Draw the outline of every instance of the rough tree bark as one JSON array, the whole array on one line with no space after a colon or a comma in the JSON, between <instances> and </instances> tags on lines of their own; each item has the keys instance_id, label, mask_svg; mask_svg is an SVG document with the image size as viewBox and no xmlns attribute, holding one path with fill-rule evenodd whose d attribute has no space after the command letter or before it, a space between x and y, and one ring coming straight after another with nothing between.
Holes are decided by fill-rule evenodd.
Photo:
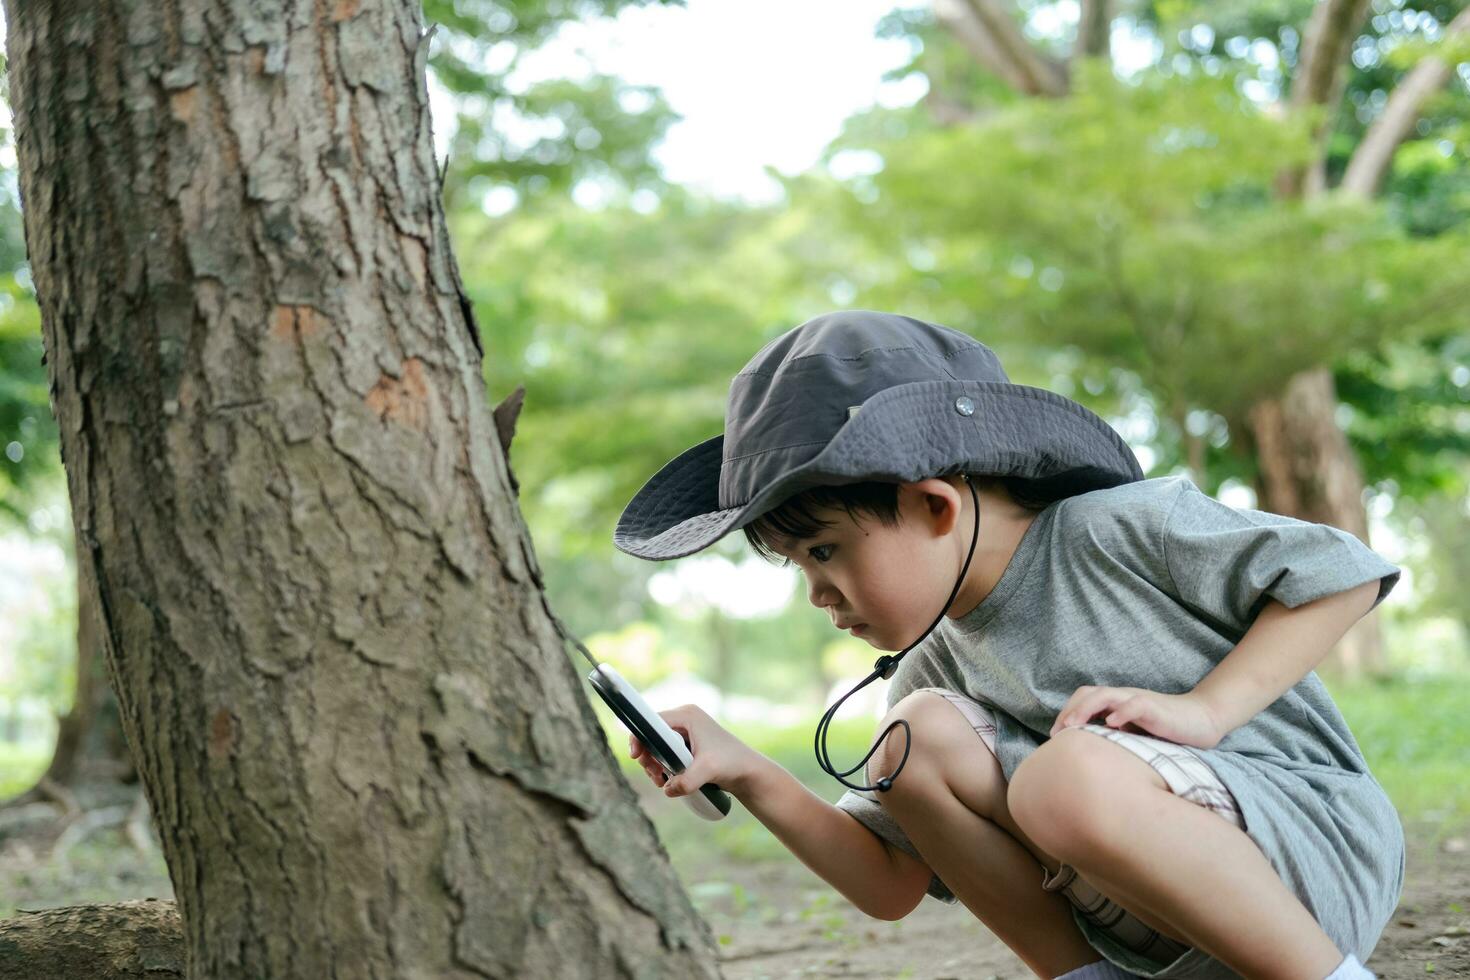
<instances>
[{"instance_id":1,"label":"rough tree bark","mask_svg":"<svg viewBox=\"0 0 1470 980\"><path fill-rule=\"evenodd\" d=\"M110 980L182 980L185 976L185 958L178 915L173 902L150 899L103 906L79 906L24 912L0 922L0 980L77 980L81 978L106 978Z\"/></svg>"},{"instance_id":2,"label":"rough tree bark","mask_svg":"<svg viewBox=\"0 0 1470 980\"><path fill-rule=\"evenodd\" d=\"M481 380L478 339L447 239L432 146L424 66L430 45L415 0L38 2L7 0L9 68L25 225L76 529L94 576L103 650L171 871L192 977L566 977L717 976L712 943L614 760L554 626Z\"/></svg>"}]
</instances>

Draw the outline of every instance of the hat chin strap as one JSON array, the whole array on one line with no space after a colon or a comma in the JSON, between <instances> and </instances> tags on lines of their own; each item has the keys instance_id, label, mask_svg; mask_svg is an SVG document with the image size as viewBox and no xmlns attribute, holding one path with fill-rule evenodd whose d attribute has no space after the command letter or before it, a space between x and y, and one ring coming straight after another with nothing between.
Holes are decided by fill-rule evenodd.
<instances>
[{"instance_id":1,"label":"hat chin strap","mask_svg":"<svg viewBox=\"0 0 1470 980\"><path fill-rule=\"evenodd\" d=\"M835 771L826 748L827 731L834 715L844 701L880 676L889 680L904 656L933 632L952 604L965 578L978 540L979 512L978 495L967 474L960 474L973 495L975 518L970 548L955 586L936 619L919 638L895 656L885 654L876 660L873 672L829 708L818 723L814 747L817 759L822 769L845 786L854 790L887 792L906 764L911 746L911 734L908 722L900 717L885 729L862 760L853 767L840 773ZM905 748L897 768L890 774L881 778L872 786L861 786L847 781L843 777L863 768L868 760L879 748L893 729L901 725L905 733Z\"/></svg>"}]
</instances>

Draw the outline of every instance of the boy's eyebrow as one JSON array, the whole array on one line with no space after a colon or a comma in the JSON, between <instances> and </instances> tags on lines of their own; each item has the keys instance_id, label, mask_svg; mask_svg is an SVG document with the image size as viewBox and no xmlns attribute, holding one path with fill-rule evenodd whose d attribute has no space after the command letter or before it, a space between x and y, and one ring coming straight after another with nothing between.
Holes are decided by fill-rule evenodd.
<instances>
[{"instance_id":1,"label":"boy's eyebrow","mask_svg":"<svg viewBox=\"0 0 1470 980\"><path fill-rule=\"evenodd\" d=\"M796 537L781 535L775 535L772 542L778 552L785 551L792 551L805 542L812 540L812 537Z\"/></svg>"}]
</instances>

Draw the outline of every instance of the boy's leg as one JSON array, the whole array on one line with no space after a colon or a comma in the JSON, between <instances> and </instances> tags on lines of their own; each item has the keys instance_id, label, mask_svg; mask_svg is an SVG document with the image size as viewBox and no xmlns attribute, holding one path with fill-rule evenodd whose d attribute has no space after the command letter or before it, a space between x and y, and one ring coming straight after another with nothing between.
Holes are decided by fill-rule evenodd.
<instances>
[{"instance_id":1,"label":"boy's leg","mask_svg":"<svg viewBox=\"0 0 1470 980\"><path fill-rule=\"evenodd\" d=\"M939 874L964 905L1041 977L1054 977L1102 958L1083 938L1064 895L1040 888L1042 866L1037 857L998 823L982 815L969 804L991 804L990 811L1004 810L1004 779L998 764L962 715L937 694L918 692L900 701L879 727L879 732L899 716L908 721L914 744L900 776L880 798L933 870ZM900 727L868 762L869 782L893 770L903 751L903 731ZM961 753L966 763L962 768L951 765Z\"/></svg>"},{"instance_id":2,"label":"boy's leg","mask_svg":"<svg viewBox=\"0 0 1470 980\"><path fill-rule=\"evenodd\" d=\"M1075 868L1099 890L1136 915L1163 919L1189 942L1246 976L1295 980L1326 977L1344 958L1341 952L1276 873L1254 842L1241 830L1202 807L1177 797L1147 762L1092 732L1068 729L1039 747L1014 774L1008 796L1010 809L1019 826L1048 851Z\"/></svg>"}]
</instances>

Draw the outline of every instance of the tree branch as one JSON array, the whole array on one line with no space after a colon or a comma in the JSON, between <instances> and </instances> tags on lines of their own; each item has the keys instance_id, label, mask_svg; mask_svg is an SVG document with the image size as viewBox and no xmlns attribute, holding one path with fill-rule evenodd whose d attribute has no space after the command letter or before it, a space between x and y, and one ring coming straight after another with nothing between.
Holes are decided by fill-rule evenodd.
<instances>
[{"instance_id":1,"label":"tree branch","mask_svg":"<svg viewBox=\"0 0 1470 980\"><path fill-rule=\"evenodd\" d=\"M1418 119L1424 103L1447 82L1454 67L1443 59L1430 55L1419 60L1394 88L1382 112L1369 128L1351 157L1340 186L1344 192L1368 198L1376 193L1391 166L1396 149L1410 133ZM1470 7L1466 7L1445 29L1446 40L1470 31Z\"/></svg>"},{"instance_id":2,"label":"tree branch","mask_svg":"<svg viewBox=\"0 0 1470 980\"><path fill-rule=\"evenodd\" d=\"M1343 69L1358 27L1366 15L1368 0L1320 0L1313 11L1306 28L1296 75L1292 83L1290 102L1293 107L1331 104L1339 93L1344 73Z\"/></svg>"},{"instance_id":3,"label":"tree branch","mask_svg":"<svg viewBox=\"0 0 1470 980\"><path fill-rule=\"evenodd\" d=\"M1061 96L1067 94L1068 82L1063 66L1039 52L1026 39L1010 13L998 0L935 0L936 19L949 30L983 66L1020 93L1030 95Z\"/></svg>"},{"instance_id":4,"label":"tree branch","mask_svg":"<svg viewBox=\"0 0 1470 980\"><path fill-rule=\"evenodd\" d=\"M1073 61L1080 57L1107 56L1110 52L1109 41L1110 37L1111 7L1109 0L1081 0L1081 6L1076 45L1073 55Z\"/></svg>"},{"instance_id":5,"label":"tree branch","mask_svg":"<svg viewBox=\"0 0 1470 980\"><path fill-rule=\"evenodd\" d=\"M1321 0L1314 8L1305 29L1297 71L1292 82L1289 103L1295 111L1315 106L1335 107L1345 83L1344 66L1357 30L1366 15L1368 0ZM1325 139L1332 114L1328 111L1312 133L1318 154L1308 169L1290 168L1278 175L1277 188L1279 196L1292 198L1320 192L1325 186Z\"/></svg>"},{"instance_id":6,"label":"tree branch","mask_svg":"<svg viewBox=\"0 0 1470 980\"><path fill-rule=\"evenodd\" d=\"M935 0L933 9L937 21L951 33L981 66L1018 92L1026 92L1026 80L1024 76L995 41L964 0Z\"/></svg>"}]
</instances>

